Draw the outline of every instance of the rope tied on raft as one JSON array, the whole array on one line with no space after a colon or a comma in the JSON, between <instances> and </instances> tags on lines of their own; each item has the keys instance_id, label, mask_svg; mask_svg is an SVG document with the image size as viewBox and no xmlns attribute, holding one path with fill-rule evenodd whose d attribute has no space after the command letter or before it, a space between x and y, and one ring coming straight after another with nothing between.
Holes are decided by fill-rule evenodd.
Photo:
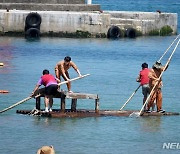
<instances>
[{"instance_id":1,"label":"rope tied on raft","mask_svg":"<svg viewBox=\"0 0 180 154\"><path fill-rule=\"evenodd\" d=\"M37 116L41 116L40 112L41 111L35 108L29 113L28 114L28 115Z\"/></svg>"}]
</instances>

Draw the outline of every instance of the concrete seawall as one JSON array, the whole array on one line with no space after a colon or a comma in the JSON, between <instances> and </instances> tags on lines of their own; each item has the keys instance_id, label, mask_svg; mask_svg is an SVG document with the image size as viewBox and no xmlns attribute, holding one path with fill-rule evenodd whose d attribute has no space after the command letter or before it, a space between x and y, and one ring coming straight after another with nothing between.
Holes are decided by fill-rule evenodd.
<instances>
[{"instance_id":1,"label":"concrete seawall","mask_svg":"<svg viewBox=\"0 0 180 154\"><path fill-rule=\"evenodd\" d=\"M107 37L108 30L113 26L117 26L120 29L124 31L129 28L133 28L140 32L143 35L149 35L150 32L154 30L158 31L164 26L168 25L172 30L172 35L177 33L177 13L169 13L147 12L140 12L118 11L103 11L105 12L98 11L84 12L62 11L39 11L17 10L0 10L0 34L2 35L14 33L18 33L24 35L25 31L25 22L27 15L31 12L37 12L41 17L42 21L40 26L40 30L41 34L52 35L58 36L58 34L67 33L65 34L75 33L78 31L88 33L88 37Z\"/></svg>"},{"instance_id":2,"label":"concrete seawall","mask_svg":"<svg viewBox=\"0 0 180 154\"><path fill-rule=\"evenodd\" d=\"M127 29L128 27L132 27L140 31L144 35L148 35L149 33L150 32L154 30L159 30L164 26L168 25L172 28L173 32L172 34L176 34L177 32L177 14L175 13L168 13L150 12L137 12L119 11L107 11L106 13L112 14L111 15L111 23L112 25L116 25L123 29Z\"/></svg>"}]
</instances>

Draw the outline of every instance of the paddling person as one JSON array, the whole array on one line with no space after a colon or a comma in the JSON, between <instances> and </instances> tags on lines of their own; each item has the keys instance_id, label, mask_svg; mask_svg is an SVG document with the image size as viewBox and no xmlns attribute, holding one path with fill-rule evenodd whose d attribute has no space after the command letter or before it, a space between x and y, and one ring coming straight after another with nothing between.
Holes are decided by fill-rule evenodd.
<instances>
[{"instance_id":1,"label":"paddling person","mask_svg":"<svg viewBox=\"0 0 180 154\"><path fill-rule=\"evenodd\" d=\"M78 68L74 62L72 60L71 62L71 57L67 56L64 58L64 60L58 62L55 67L55 74L57 78L61 81L61 75L65 81L69 81L70 79L69 73L68 72L68 68L69 70L72 66L77 73L78 73L79 77L81 77L82 76ZM71 82L68 82L67 85L68 92L71 92L72 94L71 87Z\"/></svg>"},{"instance_id":2,"label":"paddling person","mask_svg":"<svg viewBox=\"0 0 180 154\"><path fill-rule=\"evenodd\" d=\"M149 77L150 81L149 80L150 89L151 91L157 82L158 82L158 83L154 89L154 91L153 91L151 96L150 97L150 101L148 103L147 108L149 112L150 106L151 108L154 104L154 100L155 102L156 100L157 112L162 113L163 113L166 111L162 109L162 93L161 89L163 85L162 80L162 79L161 77L159 81L158 79L160 76L163 70L165 71L168 67L168 64L166 68L163 68L166 66L162 66L161 62L157 61L152 67L151 71L150 69Z\"/></svg>"},{"instance_id":3,"label":"paddling person","mask_svg":"<svg viewBox=\"0 0 180 154\"><path fill-rule=\"evenodd\" d=\"M144 63L141 65L142 69L139 73L138 77L136 79L137 82L140 82L140 84L142 87L142 93L144 97L143 98L143 104L144 104L147 98L150 93L149 80L149 76L148 78L149 73L148 64L146 63ZM146 106L145 105L144 110L146 110Z\"/></svg>"},{"instance_id":4,"label":"paddling person","mask_svg":"<svg viewBox=\"0 0 180 154\"><path fill-rule=\"evenodd\" d=\"M53 75L49 74L49 70L45 69L46 70L43 70L42 74L43 74L36 85L32 93L32 97L36 91L37 90L38 90L41 85L44 85L45 87L45 95L44 99L45 107L45 112L50 112L52 111L53 99L53 95L55 95L57 91L58 87L58 82L60 82L58 78L57 80Z\"/></svg>"}]
</instances>

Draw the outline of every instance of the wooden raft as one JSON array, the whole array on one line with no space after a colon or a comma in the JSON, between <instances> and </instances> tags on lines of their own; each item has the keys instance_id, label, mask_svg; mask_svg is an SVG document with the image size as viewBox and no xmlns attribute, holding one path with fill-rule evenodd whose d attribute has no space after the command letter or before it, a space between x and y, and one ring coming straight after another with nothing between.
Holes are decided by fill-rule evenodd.
<instances>
[{"instance_id":1,"label":"wooden raft","mask_svg":"<svg viewBox=\"0 0 180 154\"><path fill-rule=\"evenodd\" d=\"M46 113L42 112L41 111L34 115L38 115L44 117L60 118L69 117L73 118L74 117L96 117L111 116L124 117L128 117L134 112L138 112L140 111L126 110L122 111L114 110L99 110L99 112L95 112L95 110L89 110L79 109L74 112L71 111L71 109L66 109L65 112L61 112L61 110L59 109L53 109L53 111L51 112ZM180 113L171 112L167 112L163 113L151 112L153 113L143 113L142 117L153 116L176 116L180 115ZM16 112L20 114L27 114L32 115L35 113L30 110L17 110Z\"/></svg>"},{"instance_id":2,"label":"wooden raft","mask_svg":"<svg viewBox=\"0 0 180 154\"><path fill-rule=\"evenodd\" d=\"M97 94L93 94L79 93L71 93L63 91L61 92L57 92L55 96L52 97L55 98L60 98L60 110L61 112L65 112L66 110L66 99L72 99L71 104L71 112L75 112L77 109L76 110L77 104L77 100L80 99L94 99L95 101L95 112L97 113L99 110L99 98ZM36 98L36 109L41 110L41 97L44 97L44 95L42 91L40 91L41 95L40 96Z\"/></svg>"},{"instance_id":3,"label":"wooden raft","mask_svg":"<svg viewBox=\"0 0 180 154\"><path fill-rule=\"evenodd\" d=\"M60 98L60 108L58 109L53 109L53 111L48 113L42 112L41 107L41 98L44 97L44 87L37 92L37 94L40 94L40 96L36 97L36 108L33 112L33 110L17 110L16 113L23 114L37 115L45 117L52 117L56 118L69 117L92 117L111 116L129 116L134 112L138 112L140 111L130 110L122 110L124 111L116 110L99 110L99 98L97 94L93 94L77 93L70 93L63 91L55 93L57 94L52 98ZM95 101L95 108L94 110L78 109L77 108L77 100L79 99L94 99ZM163 113L151 112L153 113L143 113L142 117L143 116L163 116L180 115L180 113L171 112L167 112ZM71 104L71 109L66 109L66 99L72 99ZM33 114L37 111L39 112L37 114ZM44 108L44 102L43 104L43 110Z\"/></svg>"}]
</instances>

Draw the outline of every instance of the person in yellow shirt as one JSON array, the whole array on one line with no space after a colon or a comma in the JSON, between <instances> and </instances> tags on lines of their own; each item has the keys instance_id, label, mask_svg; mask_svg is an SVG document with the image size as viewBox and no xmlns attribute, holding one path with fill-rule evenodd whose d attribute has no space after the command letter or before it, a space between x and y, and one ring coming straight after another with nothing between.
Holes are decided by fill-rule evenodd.
<instances>
[{"instance_id":1,"label":"person in yellow shirt","mask_svg":"<svg viewBox=\"0 0 180 154\"><path fill-rule=\"evenodd\" d=\"M61 81L61 75L65 81L69 81L70 79L69 73L68 70L68 68L69 70L72 66L77 73L78 73L79 77L81 77L82 76L78 68L74 62L72 60L71 62L71 57L67 56L64 58L64 60L58 62L55 67L55 74L57 78ZM72 92L71 89L71 82L68 82L67 85L68 92Z\"/></svg>"}]
</instances>

